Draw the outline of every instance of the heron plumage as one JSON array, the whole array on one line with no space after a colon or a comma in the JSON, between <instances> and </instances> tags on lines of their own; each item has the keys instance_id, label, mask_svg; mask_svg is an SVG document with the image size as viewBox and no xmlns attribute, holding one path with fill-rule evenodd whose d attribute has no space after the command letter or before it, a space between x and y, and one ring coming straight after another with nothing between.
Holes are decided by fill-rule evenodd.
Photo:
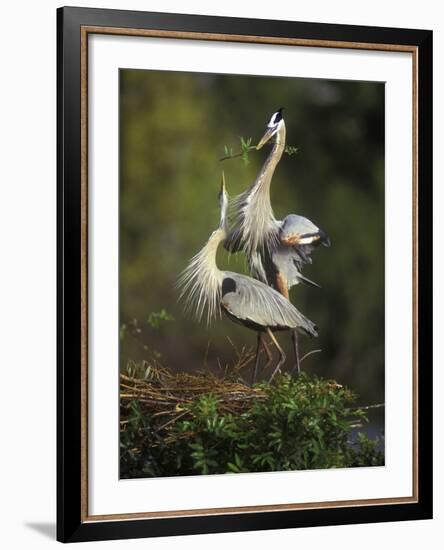
<instances>
[{"instance_id":1,"label":"heron plumage","mask_svg":"<svg viewBox=\"0 0 444 550\"><path fill-rule=\"evenodd\" d=\"M224 272L224 282L228 280L233 282L230 289L222 294L221 303L223 309L240 321L246 323L259 330L268 327L272 330L279 330L298 329L312 336L317 336L317 330L315 324L298 311L293 305L278 292L260 281L238 273Z\"/></svg>"},{"instance_id":2,"label":"heron plumage","mask_svg":"<svg viewBox=\"0 0 444 550\"><path fill-rule=\"evenodd\" d=\"M221 227L214 231L205 245L190 261L188 265L178 278L177 285L182 290L179 299L185 299L185 310L193 312L197 320L201 320L206 309L207 324L220 315L220 307L221 287L223 279L223 273L217 268L216 261L217 251L220 243L223 242L226 236L226 231Z\"/></svg>"},{"instance_id":3,"label":"heron plumage","mask_svg":"<svg viewBox=\"0 0 444 550\"><path fill-rule=\"evenodd\" d=\"M218 247L226 238L228 234L226 223L226 211L228 204L228 200L223 179L222 191L220 197L221 216L220 225L212 234L203 248L192 259L179 278L178 285L182 288L181 297L186 299L186 308L192 310L200 321L206 308L208 322L219 315L222 307L227 314L246 326L251 328L256 327L264 329L278 330L299 329L313 336L317 335L316 326L303 315L287 300L278 292L266 284L249 276L227 271L222 271L217 267L216 256Z\"/></svg>"}]
</instances>

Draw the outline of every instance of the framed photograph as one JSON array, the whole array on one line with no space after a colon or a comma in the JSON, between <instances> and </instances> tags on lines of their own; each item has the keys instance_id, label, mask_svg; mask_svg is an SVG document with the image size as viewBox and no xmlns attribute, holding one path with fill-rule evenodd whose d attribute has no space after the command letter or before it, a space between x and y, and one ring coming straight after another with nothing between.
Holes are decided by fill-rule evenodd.
<instances>
[{"instance_id":1,"label":"framed photograph","mask_svg":"<svg viewBox=\"0 0 444 550\"><path fill-rule=\"evenodd\" d=\"M78 8L58 9L58 540L66 542L432 518L432 31Z\"/></svg>"}]
</instances>

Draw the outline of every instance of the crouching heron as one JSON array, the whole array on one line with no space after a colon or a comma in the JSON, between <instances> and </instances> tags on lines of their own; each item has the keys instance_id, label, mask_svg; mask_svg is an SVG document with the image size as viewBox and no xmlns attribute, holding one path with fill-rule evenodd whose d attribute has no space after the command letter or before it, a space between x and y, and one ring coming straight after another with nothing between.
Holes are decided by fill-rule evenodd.
<instances>
[{"instance_id":1,"label":"crouching heron","mask_svg":"<svg viewBox=\"0 0 444 550\"><path fill-rule=\"evenodd\" d=\"M280 357L270 377L270 383L286 359L285 354L274 335L275 331L297 330L310 336L317 336L317 327L294 307L291 302L276 290L254 278L234 272L218 270L216 256L219 245L224 242L228 234L226 214L228 201L223 174L219 199L221 213L219 226L212 234L204 247L195 255L179 278L178 284L182 288L181 297L186 297L186 307L194 312L200 321L206 308L207 323L215 317L220 317L222 311L232 320L260 333L267 333L278 350Z\"/></svg>"}]
</instances>

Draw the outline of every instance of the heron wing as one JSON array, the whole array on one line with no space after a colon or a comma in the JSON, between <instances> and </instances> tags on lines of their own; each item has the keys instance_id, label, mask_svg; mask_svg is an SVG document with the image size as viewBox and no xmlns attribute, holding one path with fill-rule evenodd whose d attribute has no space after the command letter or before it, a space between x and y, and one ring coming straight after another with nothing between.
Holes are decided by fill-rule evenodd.
<instances>
[{"instance_id":1,"label":"heron wing","mask_svg":"<svg viewBox=\"0 0 444 550\"><path fill-rule=\"evenodd\" d=\"M300 246L307 247L305 251L309 253L311 252L313 245L316 246L322 243L326 246L330 246L330 242L326 234L321 230L312 222L308 219L302 216L290 214L280 223L279 238L281 244L288 246Z\"/></svg>"},{"instance_id":2,"label":"heron wing","mask_svg":"<svg viewBox=\"0 0 444 550\"><path fill-rule=\"evenodd\" d=\"M274 329L299 329L313 336L317 336L316 326L293 306L290 302L274 289L255 279L237 273L225 272L222 288L222 304L228 313L240 321Z\"/></svg>"},{"instance_id":3,"label":"heron wing","mask_svg":"<svg viewBox=\"0 0 444 550\"><path fill-rule=\"evenodd\" d=\"M307 218L294 214L290 214L282 220L280 228L280 236L282 237L289 236L293 234L298 234L300 235L316 233L320 230L316 225Z\"/></svg>"}]
</instances>

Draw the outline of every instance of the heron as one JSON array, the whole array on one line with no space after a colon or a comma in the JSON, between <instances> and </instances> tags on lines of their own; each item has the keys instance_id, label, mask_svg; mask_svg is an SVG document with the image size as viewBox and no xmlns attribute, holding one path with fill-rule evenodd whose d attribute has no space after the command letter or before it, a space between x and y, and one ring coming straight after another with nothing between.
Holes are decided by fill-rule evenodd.
<instances>
[{"instance_id":1,"label":"heron","mask_svg":"<svg viewBox=\"0 0 444 550\"><path fill-rule=\"evenodd\" d=\"M228 196L226 191L224 174L222 174L219 197L220 221L218 228L214 230L204 247L192 258L186 268L179 277L178 284L182 289L180 298L186 297L186 309L192 310L200 322L206 309L207 323L216 317L220 317L222 312L231 320L260 333L267 333L279 352L279 359L269 379L270 383L286 359L285 353L274 335L276 331L296 330L313 337L317 337L317 328L315 324L298 311L294 305L276 290L259 280L239 273L220 270L217 265L216 257L219 246L225 241L228 235L227 218Z\"/></svg>"},{"instance_id":2,"label":"heron","mask_svg":"<svg viewBox=\"0 0 444 550\"><path fill-rule=\"evenodd\" d=\"M245 251L251 275L255 278L269 285L289 300L289 289L302 282L314 286L319 286L301 273L303 266L312 262L311 253L318 245L330 246L330 240L324 231L307 218L296 214L289 214L282 220L277 220L274 215L271 203L270 188L273 175L285 149L286 131L282 107L269 118L264 135L256 146L257 151L274 137L273 147L256 179L250 187L231 201L231 218L230 231L224 247L230 252ZM292 333L292 339L295 362L293 370L300 372L298 341L298 334L295 329ZM256 358L253 376L256 376L258 366L260 346L267 347L259 334L256 352Z\"/></svg>"}]
</instances>

